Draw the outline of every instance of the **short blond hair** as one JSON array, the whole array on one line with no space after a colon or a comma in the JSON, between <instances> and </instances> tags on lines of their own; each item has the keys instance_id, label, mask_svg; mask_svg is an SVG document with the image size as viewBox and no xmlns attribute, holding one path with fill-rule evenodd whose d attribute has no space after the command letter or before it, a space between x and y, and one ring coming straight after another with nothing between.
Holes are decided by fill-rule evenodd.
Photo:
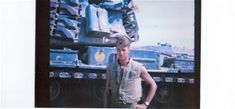
<instances>
[{"instance_id":1,"label":"short blond hair","mask_svg":"<svg viewBox=\"0 0 235 109\"><path fill-rule=\"evenodd\" d=\"M117 37L117 39L116 46L120 45L126 47L130 47L131 43L130 38L128 36L124 35L121 35Z\"/></svg>"}]
</instances>

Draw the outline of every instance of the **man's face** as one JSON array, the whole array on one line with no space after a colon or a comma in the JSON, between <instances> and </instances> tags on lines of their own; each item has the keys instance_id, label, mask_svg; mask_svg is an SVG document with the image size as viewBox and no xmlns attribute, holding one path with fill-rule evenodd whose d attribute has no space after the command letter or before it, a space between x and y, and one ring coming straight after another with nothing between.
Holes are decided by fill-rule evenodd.
<instances>
[{"instance_id":1,"label":"man's face","mask_svg":"<svg viewBox=\"0 0 235 109\"><path fill-rule=\"evenodd\" d=\"M129 59L129 55L130 49L129 47L121 46L123 45L118 45L116 46L118 58L120 61L126 61L124 60Z\"/></svg>"}]
</instances>

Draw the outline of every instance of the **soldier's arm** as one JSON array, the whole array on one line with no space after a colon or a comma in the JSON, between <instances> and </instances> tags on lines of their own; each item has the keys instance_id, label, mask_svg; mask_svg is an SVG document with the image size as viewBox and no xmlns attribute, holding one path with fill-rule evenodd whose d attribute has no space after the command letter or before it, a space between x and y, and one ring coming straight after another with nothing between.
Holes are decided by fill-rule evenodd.
<instances>
[{"instance_id":1,"label":"soldier's arm","mask_svg":"<svg viewBox=\"0 0 235 109\"><path fill-rule=\"evenodd\" d=\"M146 99L144 102L145 103L150 103L152 100L154 96L157 89L157 86L155 82L149 74L144 66L143 65L140 76L145 82L149 87L149 90L147 94ZM146 104L140 104L140 106L145 107L143 106L147 107Z\"/></svg>"}]
</instances>

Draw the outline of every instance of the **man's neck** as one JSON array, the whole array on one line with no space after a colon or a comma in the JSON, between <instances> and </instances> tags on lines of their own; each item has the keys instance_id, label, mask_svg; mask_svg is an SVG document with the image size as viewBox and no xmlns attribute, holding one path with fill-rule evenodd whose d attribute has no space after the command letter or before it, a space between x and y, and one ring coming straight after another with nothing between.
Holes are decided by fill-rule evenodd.
<instances>
[{"instance_id":1,"label":"man's neck","mask_svg":"<svg viewBox=\"0 0 235 109\"><path fill-rule=\"evenodd\" d=\"M120 61L119 59L118 61L120 66L124 67L125 66L128 64L130 59L128 57L128 59Z\"/></svg>"}]
</instances>

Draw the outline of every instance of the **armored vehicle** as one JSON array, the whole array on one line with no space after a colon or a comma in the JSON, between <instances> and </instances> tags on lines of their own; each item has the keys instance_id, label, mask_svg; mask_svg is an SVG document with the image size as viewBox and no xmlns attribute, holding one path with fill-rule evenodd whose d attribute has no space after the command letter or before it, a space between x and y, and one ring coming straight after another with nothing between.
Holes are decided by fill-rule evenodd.
<instances>
[{"instance_id":1,"label":"armored vehicle","mask_svg":"<svg viewBox=\"0 0 235 109\"><path fill-rule=\"evenodd\" d=\"M115 45L116 39L119 34L125 34L134 42L139 41L138 25L134 9L133 0L50 0L50 71L48 75L50 79L50 106L55 107L102 107L103 101L104 84L106 77L105 73L107 64L114 61L116 58L116 52ZM169 44L157 44L151 50L147 47L134 47L130 53L130 57L144 65L147 69L149 73L156 82L158 86L157 92L153 100L150 105L150 107L164 108L181 107L188 107L193 106L194 91L195 87L194 58L194 53L178 52ZM148 91L148 86L147 88L143 82L143 92Z\"/></svg>"}]
</instances>

